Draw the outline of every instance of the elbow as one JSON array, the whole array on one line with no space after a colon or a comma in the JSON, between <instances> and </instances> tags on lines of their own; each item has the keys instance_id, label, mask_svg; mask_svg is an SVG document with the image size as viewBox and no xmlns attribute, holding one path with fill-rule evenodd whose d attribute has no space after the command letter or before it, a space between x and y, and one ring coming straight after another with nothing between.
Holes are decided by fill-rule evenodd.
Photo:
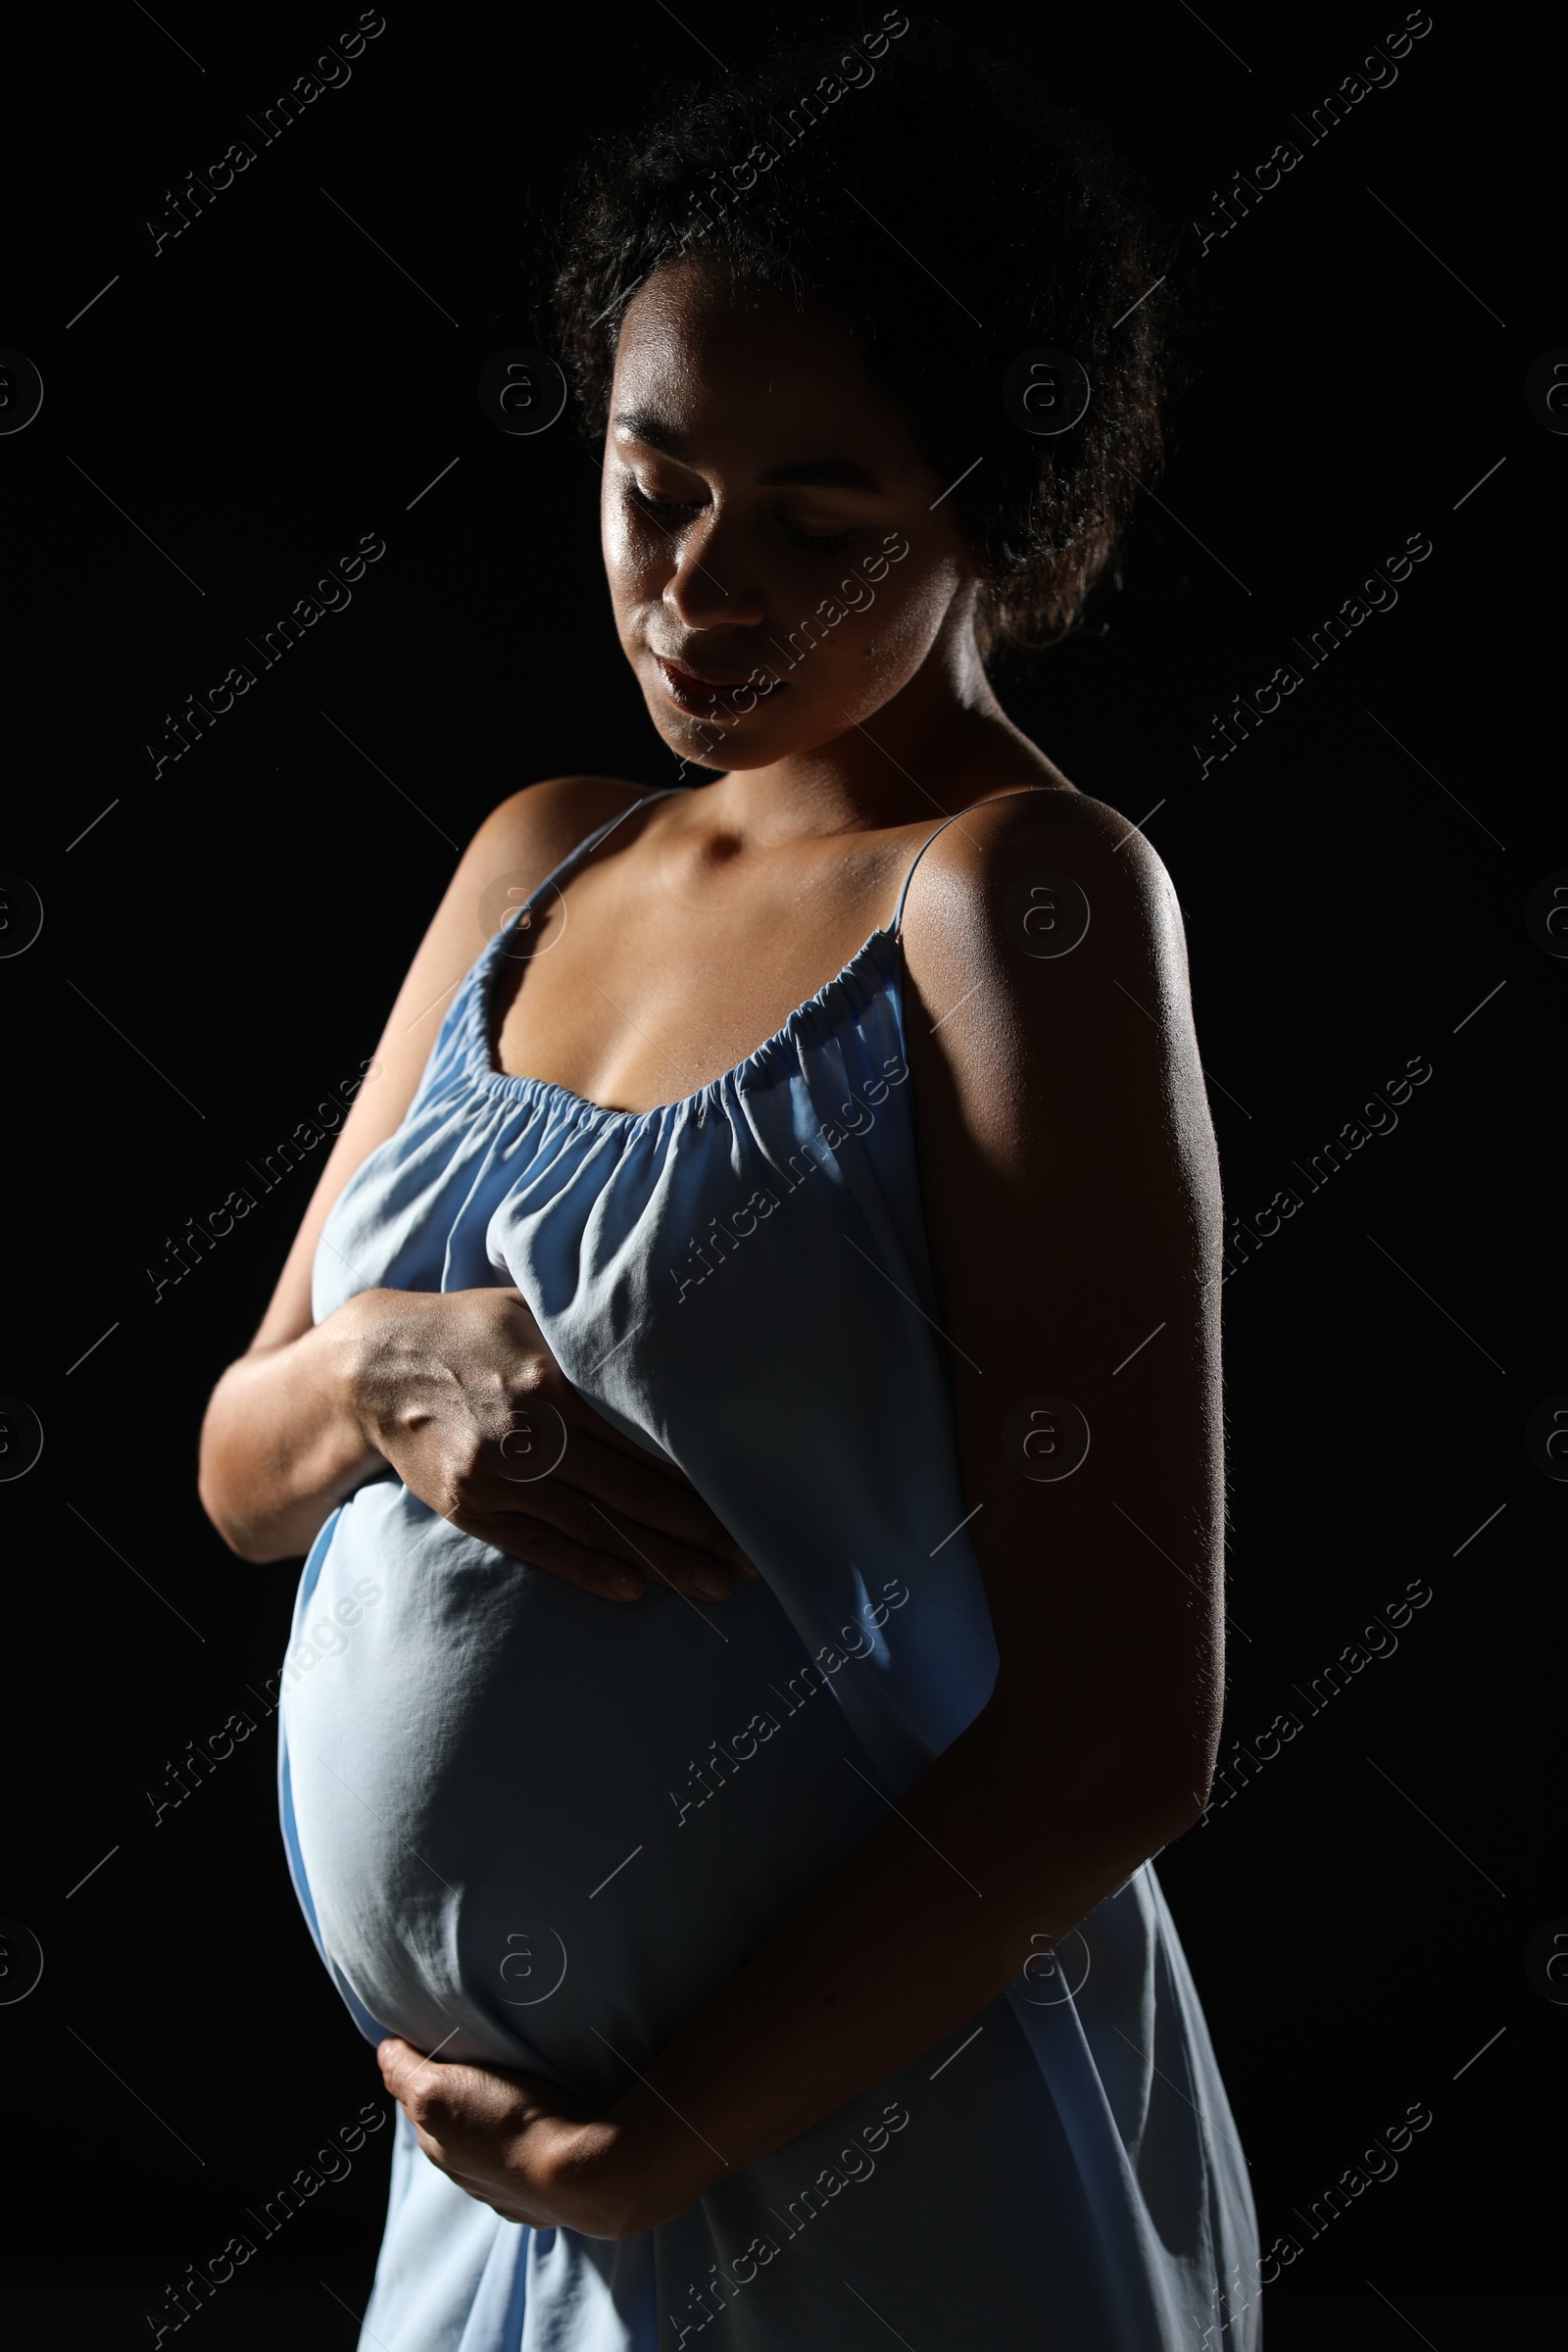
<instances>
[{"instance_id":1,"label":"elbow","mask_svg":"<svg viewBox=\"0 0 1568 2352\"><path fill-rule=\"evenodd\" d=\"M1205 1773L1196 1787L1176 1786L1167 1782L1152 1792L1146 1819L1147 1832L1152 1839L1151 1854L1175 1842L1202 1820L1209 1798L1210 1776Z\"/></svg>"},{"instance_id":2,"label":"elbow","mask_svg":"<svg viewBox=\"0 0 1568 2352\"><path fill-rule=\"evenodd\" d=\"M1213 1744L1206 1737L1197 1741L1171 1738L1131 1758L1123 1755L1117 1769L1107 1769L1102 1787L1108 1810L1129 1847L1136 1846L1143 1861L1178 1840L1202 1820L1208 1801L1214 1767Z\"/></svg>"},{"instance_id":3,"label":"elbow","mask_svg":"<svg viewBox=\"0 0 1568 2352\"><path fill-rule=\"evenodd\" d=\"M268 1548L261 1529L238 1508L231 1476L226 1476L223 1451L213 1427L211 1410L202 1431L198 1456L197 1495L205 1515L230 1552L247 1563L260 1565L278 1555Z\"/></svg>"},{"instance_id":4,"label":"elbow","mask_svg":"<svg viewBox=\"0 0 1568 2352\"><path fill-rule=\"evenodd\" d=\"M1201 1719L1173 1732L1146 1756L1139 1787L1139 1818L1154 1840L1152 1851L1173 1843L1201 1821L1208 1807L1217 1759L1218 1726L1205 1709Z\"/></svg>"},{"instance_id":5,"label":"elbow","mask_svg":"<svg viewBox=\"0 0 1568 2352\"><path fill-rule=\"evenodd\" d=\"M199 1472L197 1484L198 1498L206 1516L227 1548L238 1557L253 1564L261 1564L262 1555L256 1547L254 1534L225 1504L220 1487L214 1479L205 1461Z\"/></svg>"}]
</instances>

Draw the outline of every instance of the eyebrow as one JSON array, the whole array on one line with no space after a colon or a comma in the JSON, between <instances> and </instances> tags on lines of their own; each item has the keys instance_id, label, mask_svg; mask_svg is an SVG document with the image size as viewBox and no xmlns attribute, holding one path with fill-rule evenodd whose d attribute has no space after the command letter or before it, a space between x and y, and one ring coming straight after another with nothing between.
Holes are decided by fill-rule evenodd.
<instances>
[{"instance_id":1,"label":"eyebrow","mask_svg":"<svg viewBox=\"0 0 1568 2352\"><path fill-rule=\"evenodd\" d=\"M826 456L791 462L768 467L755 478L760 486L779 485L845 488L883 495L883 486L861 463L843 456ZM614 425L637 439L683 464L692 464L690 449L653 410L630 410L615 415Z\"/></svg>"}]
</instances>

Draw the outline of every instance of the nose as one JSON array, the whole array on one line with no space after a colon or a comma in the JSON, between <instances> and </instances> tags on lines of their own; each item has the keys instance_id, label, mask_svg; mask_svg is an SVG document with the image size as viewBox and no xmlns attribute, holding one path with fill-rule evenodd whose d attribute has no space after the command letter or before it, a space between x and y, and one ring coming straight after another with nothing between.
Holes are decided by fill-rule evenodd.
<instances>
[{"instance_id":1,"label":"nose","mask_svg":"<svg viewBox=\"0 0 1568 2352\"><path fill-rule=\"evenodd\" d=\"M662 602L686 630L760 627L766 614L767 599L748 561L742 532L736 523L710 512L682 534L673 569L662 591Z\"/></svg>"}]
</instances>

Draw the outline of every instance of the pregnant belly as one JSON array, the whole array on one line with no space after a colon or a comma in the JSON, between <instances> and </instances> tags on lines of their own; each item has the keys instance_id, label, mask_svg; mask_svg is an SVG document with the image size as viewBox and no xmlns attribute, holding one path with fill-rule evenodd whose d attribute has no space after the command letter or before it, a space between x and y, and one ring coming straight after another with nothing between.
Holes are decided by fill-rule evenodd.
<instances>
[{"instance_id":1,"label":"pregnant belly","mask_svg":"<svg viewBox=\"0 0 1568 2352\"><path fill-rule=\"evenodd\" d=\"M376 2023L445 2056L532 2066L592 2096L618 2090L867 1834L883 1808L865 1778L873 1769L778 1603L763 1586L739 1586L730 1602L704 1607L652 1585L637 1604L606 1603L462 1535L390 1480L364 1489L342 1511L301 1584L281 1710L300 1859L327 1957Z\"/></svg>"}]
</instances>

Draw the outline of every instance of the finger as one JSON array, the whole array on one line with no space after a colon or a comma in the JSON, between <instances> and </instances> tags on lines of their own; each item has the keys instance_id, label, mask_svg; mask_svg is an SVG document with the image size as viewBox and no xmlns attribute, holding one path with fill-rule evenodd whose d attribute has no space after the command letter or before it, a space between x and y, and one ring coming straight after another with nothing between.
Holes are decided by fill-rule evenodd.
<instances>
[{"instance_id":1,"label":"finger","mask_svg":"<svg viewBox=\"0 0 1568 2352\"><path fill-rule=\"evenodd\" d=\"M624 1512L610 1510L594 1494L558 1477L541 1486L527 1517L548 1526L557 1536L586 1554L612 1558L622 1573L641 1574L692 1599L715 1602L729 1598L734 1589L729 1567L707 1552L696 1551ZM499 1497L491 1518L500 1526L519 1515L509 1499Z\"/></svg>"},{"instance_id":2,"label":"finger","mask_svg":"<svg viewBox=\"0 0 1568 2352\"><path fill-rule=\"evenodd\" d=\"M511 2078L498 2069L463 2062L450 2062L423 2055L402 2036L389 2036L376 2049L384 2082L417 2129L450 2145L514 2118L519 2106L518 2093Z\"/></svg>"},{"instance_id":3,"label":"finger","mask_svg":"<svg viewBox=\"0 0 1568 2352\"><path fill-rule=\"evenodd\" d=\"M617 1519L653 1529L695 1556L692 1567L711 1559L731 1574L753 1566L721 1521L686 1479L671 1478L662 1466L635 1458L602 1442L594 1433L575 1430L553 1475L558 1481L576 1488ZM672 1564L662 1557L660 1565Z\"/></svg>"},{"instance_id":4,"label":"finger","mask_svg":"<svg viewBox=\"0 0 1568 2352\"><path fill-rule=\"evenodd\" d=\"M486 1538L517 1555L558 1572L561 1564L583 1568L585 1555L601 1562L608 1560L620 1575L650 1576L690 1597L715 1602L731 1596L735 1572L730 1563L642 1521L633 1510L609 1505L589 1479L589 1464L579 1460L580 1483L560 1471L547 1478L523 1483L484 1470L465 1479L449 1518L468 1530L470 1517L502 1532ZM546 1557L528 1548L538 1527L548 1528L555 1539Z\"/></svg>"},{"instance_id":5,"label":"finger","mask_svg":"<svg viewBox=\"0 0 1568 2352\"><path fill-rule=\"evenodd\" d=\"M734 1582L726 1566L700 1554L696 1558L655 1527L613 1515L590 1495L584 1496L589 1509L607 1531L607 1541L628 1547L644 1571L687 1597L716 1601L730 1598Z\"/></svg>"},{"instance_id":6,"label":"finger","mask_svg":"<svg viewBox=\"0 0 1568 2352\"><path fill-rule=\"evenodd\" d=\"M677 1463L653 1457L607 1422L580 1397L564 1396L558 1407L572 1429L567 1450L558 1472L594 1493L602 1502L714 1556L730 1570L756 1580L761 1574ZM573 1461L592 1462L592 1477L575 1478Z\"/></svg>"},{"instance_id":7,"label":"finger","mask_svg":"<svg viewBox=\"0 0 1568 2352\"><path fill-rule=\"evenodd\" d=\"M377 2045L376 2056L385 2087L402 2105L409 2096L416 2094L420 2077L428 2071L432 2062L405 2038L391 2034Z\"/></svg>"},{"instance_id":8,"label":"finger","mask_svg":"<svg viewBox=\"0 0 1568 2352\"><path fill-rule=\"evenodd\" d=\"M543 1518L505 1507L490 1512L472 1506L443 1514L458 1530L598 1597L618 1602L636 1601L643 1593L646 1579L622 1559L578 1543Z\"/></svg>"}]
</instances>

